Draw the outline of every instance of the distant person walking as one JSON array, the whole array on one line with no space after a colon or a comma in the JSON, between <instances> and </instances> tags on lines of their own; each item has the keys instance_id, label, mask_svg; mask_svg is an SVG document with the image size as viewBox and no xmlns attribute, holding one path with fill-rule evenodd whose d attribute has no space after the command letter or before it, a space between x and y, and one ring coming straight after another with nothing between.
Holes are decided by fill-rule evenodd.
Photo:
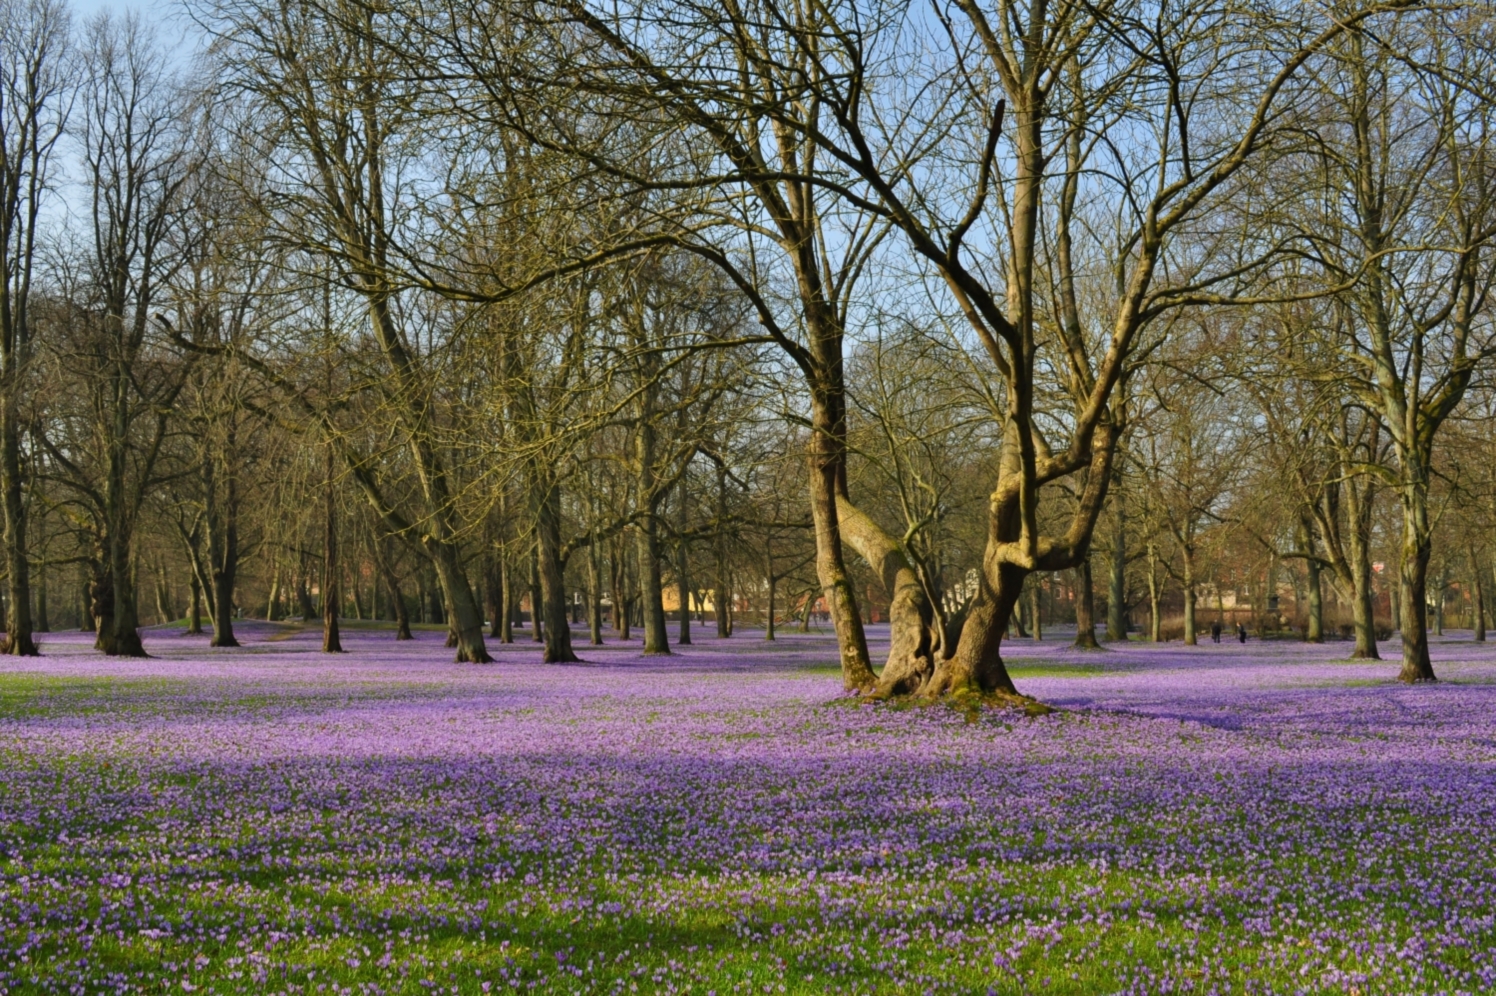
<instances>
[{"instance_id":1,"label":"distant person walking","mask_svg":"<svg viewBox=\"0 0 1496 996\"><path fill-rule=\"evenodd\" d=\"M1214 643L1219 644L1221 641L1222 625L1220 619L1213 621L1211 628L1211 635Z\"/></svg>"},{"instance_id":2,"label":"distant person walking","mask_svg":"<svg viewBox=\"0 0 1496 996\"><path fill-rule=\"evenodd\" d=\"M1243 623L1238 622L1237 627L1237 634L1240 643L1245 644L1247 641L1247 631Z\"/></svg>"}]
</instances>

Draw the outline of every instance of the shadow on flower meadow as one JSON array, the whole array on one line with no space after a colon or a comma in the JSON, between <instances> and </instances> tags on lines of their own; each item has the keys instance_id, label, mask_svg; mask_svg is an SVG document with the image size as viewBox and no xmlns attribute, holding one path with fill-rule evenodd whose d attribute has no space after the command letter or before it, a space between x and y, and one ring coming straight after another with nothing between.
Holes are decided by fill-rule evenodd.
<instances>
[{"instance_id":1,"label":"shadow on flower meadow","mask_svg":"<svg viewBox=\"0 0 1496 996\"><path fill-rule=\"evenodd\" d=\"M542 667L532 644L500 648L493 667L452 666L438 632L401 646L374 629L349 632L343 657L316 654L311 631L251 623L244 651L208 651L205 639L152 632L150 661L107 660L67 637L47 643L42 660L0 662L0 993L726 993L1483 992L1496 988L1496 883L1496 650L1457 641L1436 645L1443 684L1411 689L1390 683L1395 664L1337 662L1344 646L1120 647L1078 656L1059 642L1010 644L1020 686L1062 709L1047 718L840 706L829 637L790 635L768 651L752 636L712 640L668 660L640 658L637 646L591 649L589 667Z\"/></svg>"}]
</instances>

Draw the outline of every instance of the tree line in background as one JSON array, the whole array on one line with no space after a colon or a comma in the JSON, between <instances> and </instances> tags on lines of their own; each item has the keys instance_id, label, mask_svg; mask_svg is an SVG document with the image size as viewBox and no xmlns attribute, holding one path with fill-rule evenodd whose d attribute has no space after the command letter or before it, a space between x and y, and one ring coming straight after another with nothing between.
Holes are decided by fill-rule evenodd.
<instances>
[{"instance_id":1,"label":"tree line in background","mask_svg":"<svg viewBox=\"0 0 1496 996\"><path fill-rule=\"evenodd\" d=\"M1482 639L1496 574L1496 399L1491 382L1496 42L1484 7L1391 2L1323 6L1148 0L816 4L442 0L416 2L205 0L187 9L207 43L190 66L138 17L73 20L62 0L0 0L0 489L5 541L5 649L36 654L35 634L63 621L94 631L104 653L142 655L141 624L180 620L230 647L236 618L319 617L331 652L348 618L443 625L459 661L481 662L521 624L550 663L576 660L571 624L585 620L592 644L642 629L644 652L666 654L711 615L716 632L824 615L836 631L846 687L874 695L1017 694L1000 657L1002 639L1074 619L1081 645L1128 634L1194 643L1213 619L1319 640L1344 632L1364 658L1399 630L1404 681L1432 680L1427 634L1457 620ZM864 631L869 618L890 625L889 658L875 667Z\"/></svg>"}]
</instances>

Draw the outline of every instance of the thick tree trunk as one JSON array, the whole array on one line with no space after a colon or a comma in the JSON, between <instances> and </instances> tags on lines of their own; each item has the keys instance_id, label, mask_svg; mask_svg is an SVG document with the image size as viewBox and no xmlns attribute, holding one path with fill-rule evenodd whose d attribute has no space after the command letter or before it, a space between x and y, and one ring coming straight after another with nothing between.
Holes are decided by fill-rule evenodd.
<instances>
[{"instance_id":1,"label":"thick tree trunk","mask_svg":"<svg viewBox=\"0 0 1496 996\"><path fill-rule=\"evenodd\" d=\"M190 595L189 602L187 634L198 635L202 633L202 587L197 573L194 571L190 573L189 582Z\"/></svg>"},{"instance_id":2,"label":"thick tree trunk","mask_svg":"<svg viewBox=\"0 0 1496 996\"><path fill-rule=\"evenodd\" d=\"M15 360L7 356L8 361L0 382L0 503L3 507L5 556L8 573L7 586L9 601L4 639L0 643L0 652L21 656L37 656L39 651L33 637L31 609L30 567L28 557L27 512L23 494L23 466L20 451L20 418L18 407Z\"/></svg>"},{"instance_id":3,"label":"thick tree trunk","mask_svg":"<svg viewBox=\"0 0 1496 996\"><path fill-rule=\"evenodd\" d=\"M400 641L414 640L410 627L409 611L398 583L391 574L387 576L386 582L397 625L395 640Z\"/></svg>"},{"instance_id":4,"label":"thick tree trunk","mask_svg":"<svg viewBox=\"0 0 1496 996\"><path fill-rule=\"evenodd\" d=\"M376 537L373 541L376 567L386 588L397 625L395 641L413 640L413 636L410 629L409 611L395 575L383 546L384 537Z\"/></svg>"},{"instance_id":5,"label":"thick tree trunk","mask_svg":"<svg viewBox=\"0 0 1496 996\"><path fill-rule=\"evenodd\" d=\"M1324 642L1323 627L1323 599L1320 563L1311 557L1306 561L1308 614L1305 633L1306 642L1317 644Z\"/></svg>"},{"instance_id":6,"label":"thick tree trunk","mask_svg":"<svg viewBox=\"0 0 1496 996\"><path fill-rule=\"evenodd\" d=\"M318 616L310 594L307 564L303 563L297 578L295 593L303 622L308 623Z\"/></svg>"},{"instance_id":7,"label":"thick tree trunk","mask_svg":"<svg viewBox=\"0 0 1496 996\"><path fill-rule=\"evenodd\" d=\"M95 564L94 575L90 580L89 591L90 615L94 622L94 630L96 635L95 648L107 654L113 653L115 631L113 617L114 603L113 579L110 573L107 559L102 558Z\"/></svg>"},{"instance_id":8,"label":"thick tree trunk","mask_svg":"<svg viewBox=\"0 0 1496 996\"><path fill-rule=\"evenodd\" d=\"M231 470L225 468L221 474L210 454L204 460L207 542L213 594L213 630L210 647L239 647L233 631L232 612L239 551L237 529L237 482ZM327 501L328 528L331 528L331 495L329 490ZM331 472L332 455L329 450L327 458L329 476Z\"/></svg>"},{"instance_id":9,"label":"thick tree trunk","mask_svg":"<svg viewBox=\"0 0 1496 996\"><path fill-rule=\"evenodd\" d=\"M539 572L544 608L544 629L545 647L543 658L544 663L571 663L579 660L573 650L568 619L568 608L564 574L564 564L561 559L561 516L559 487L552 485L539 503L537 518Z\"/></svg>"},{"instance_id":10,"label":"thick tree trunk","mask_svg":"<svg viewBox=\"0 0 1496 996\"><path fill-rule=\"evenodd\" d=\"M635 528L636 552L641 589L641 607L643 619L643 653L647 655L667 655L671 653L668 642L666 617L663 602L663 588L656 520L649 509L642 520Z\"/></svg>"},{"instance_id":11,"label":"thick tree trunk","mask_svg":"<svg viewBox=\"0 0 1496 996\"><path fill-rule=\"evenodd\" d=\"M480 608L460 559L457 548L453 544L423 537L423 542L436 573L443 595L449 623L457 634L455 661L459 663L489 663L493 660L487 651L483 635L483 620Z\"/></svg>"},{"instance_id":12,"label":"thick tree trunk","mask_svg":"<svg viewBox=\"0 0 1496 996\"><path fill-rule=\"evenodd\" d=\"M1001 643L1008 626L1008 618L1023 588L1024 572L1010 565L1003 564L983 570L979 591L966 616L953 656L937 662L934 672L922 691L929 695L962 695L992 693L1018 694L1001 659ZM998 583L994 586L990 581L994 574Z\"/></svg>"},{"instance_id":13,"label":"thick tree trunk","mask_svg":"<svg viewBox=\"0 0 1496 996\"><path fill-rule=\"evenodd\" d=\"M889 655L873 691L880 696L907 694L918 690L934 671L942 640L936 629L934 612L916 572L896 542L870 518L843 496L837 496L836 509L843 541L868 563L881 582L889 601L890 641Z\"/></svg>"},{"instance_id":14,"label":"thick tree trunk","mask_svg":"<svg viewBox=\"0 0 1496 996\"><path fill-rule=\"evenodd\" d=\"M1100 645L1096 639L1095 627L1094 592L1090 559L1089 554L1078 563L1074 569L1074 581L1076 588L1075 605L1077 628L1074 646L1081 649L1099 649Z\"/></svg>"},{"instance_id":15,"label":"thick tree trunk","mask_svg":"<svg viewBox=\"0 0 1496 996\"><path fill-rule=\"evenodd\" d=\"M147 657L139 633L139 621L131 559L131 545L127 537L116 532L111 538L109 551L114 600L112 623L112 637L104 652L116 656ZM122 529L124 523L117 520Z\"/></svg>"},{"instance_id":16,"label":"thick tree trunk","mask_svg":"<svg viewBox=\"0 0 1496 996\"><path fill-rule=\"evenodd\" d=\"M838 498L845 495L845 414L841 386L841 359L839 340L833 349L823 343L823 348L834 369L826 371L832 386L812 383L812 429L808 450L810 495L816 547L816 571L838 638L844 688L851 690L871 690L878 680L871 667L864 628L843 553ZM725 491L725 482L719 478L719 488ZM719 617L725 607L718 603Z\"/></svg>"},{"instance_id":17,"label":"thick tree trunk","mask_svg":"<svg viewBox=\"0 0 1496 996\"><path fill-rule=\"evenodd\" d=\"M1400 574L1401 600L1401 621L1403 660L1398 680L1410 683L1437 680L1430 660L1427 628L1427 577L1431 551L1430 532L1428 525L1426 501L1415 485L1407 485L1403 497L1403 523Z\"/></svg>"}]
</instances>

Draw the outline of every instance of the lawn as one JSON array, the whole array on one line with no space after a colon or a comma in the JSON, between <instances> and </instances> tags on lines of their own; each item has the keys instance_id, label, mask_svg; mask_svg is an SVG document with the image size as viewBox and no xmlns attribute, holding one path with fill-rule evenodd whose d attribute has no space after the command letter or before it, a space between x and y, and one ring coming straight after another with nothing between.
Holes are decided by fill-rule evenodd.
<instances>
[{"instance_id":1,"label":"lawn","mask_svg":"<svg viewBox=\"0 0 1496 996\"><path fill-rule=\"evenodd\" d=\"M1344 663L1347 644L1129 645L1096 654L1020 639L1007 645L1020 688L1060 708L1048 717L849 705L840 696L829 636L787 634L769 651L755 633L701 642L671 659L643 659L636 644L583 649L588 665L544 667L532 642L497 648L494 666L453 665L437 631L399 645L378 629L350 629L341 657L318 654L317 632L246 623L242 651L209 651L205 638L151 630L148 661L106 660L76 634L51 635L39 660L0 659L0 993L717 993L1471 993L1496 991L1496 648L1452 639L1434 644L1441 684L1410 689L1390 682L1396 662Z\"/></svg>"}]
</instances>

